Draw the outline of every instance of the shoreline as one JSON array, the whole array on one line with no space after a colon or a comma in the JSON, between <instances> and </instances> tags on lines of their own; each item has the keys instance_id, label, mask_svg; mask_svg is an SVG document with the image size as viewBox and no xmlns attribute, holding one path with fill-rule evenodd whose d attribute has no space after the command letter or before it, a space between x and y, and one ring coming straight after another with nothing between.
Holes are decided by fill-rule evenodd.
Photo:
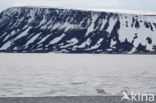
<instances>
[{"instance_id":1,"label":"shoreline","mask_svg":"<svg viewBox=\"0 0 156 103\"><path fill-rule=\"evenodd\" d=\"M155 103L156 101L156 97L155 95L154 101L150 102L152 101L133 101L125 100L121 101L122 96L121 98L121 96L59 96L55 97L11 97L1 98L0 96L0 103Z\"/></svg>"},{"instance_id":2,"label":"shoreline","mask_svg":"<svg viewBox=\"0 0 156 103\"><path fill-rule=\"evenodd\" d=\"M61 54L70 55L156 55L156 53L65 53L61 52L63 53L59 52L0 52L0 54L58 54L63 55Z\"/></svg>"}]
</instances>

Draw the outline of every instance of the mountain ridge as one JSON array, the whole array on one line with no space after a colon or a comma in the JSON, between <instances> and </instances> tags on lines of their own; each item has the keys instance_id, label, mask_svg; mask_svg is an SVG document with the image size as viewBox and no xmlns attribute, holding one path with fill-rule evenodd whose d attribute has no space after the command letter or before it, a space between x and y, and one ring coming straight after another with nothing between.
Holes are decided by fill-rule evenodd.
<instances>
[{"instance_id":1,"label":"mountain ridge","mask_svg":"<svg viewBox=\"0 0 156 103\"><path fill-rule=\"evenodd\" d=\"M49 52L72 53L156 53L156 16L144 15L122 14L106 12L87 11L70 9L45 8L29 7L12 7L14 8L9 8L0 13L0 51L3 52Z\"/></svg>"},{"instance_id":2,"label":"mountain ridge","mask_svg":"<svg viewBox=\"0 0 156 103\"><path fill-rule=\"evenodd\" d=\"M105 12L109 13L124 14L135 15L150 16L156 16L156 11L145 11L141 10L143 11L139 10L129 10L115 9L100 9L90 8L92 9L86 8L69 8L57 7L43 6L16 6L18 7L14 6L16 7L9 7L12 8L35 8L50 9L51 8L52 9L67 10L74 10L79 11L94 12ZM10 8L8 8L4 10L2 11L4 11L8 9Z\"/></svg>"}]
</instances>

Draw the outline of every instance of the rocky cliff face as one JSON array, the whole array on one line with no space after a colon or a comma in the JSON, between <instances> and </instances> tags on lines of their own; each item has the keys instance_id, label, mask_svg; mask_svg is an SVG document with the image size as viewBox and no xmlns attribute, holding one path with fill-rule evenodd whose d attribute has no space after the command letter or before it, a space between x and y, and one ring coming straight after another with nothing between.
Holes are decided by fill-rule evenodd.
<instances>
[{"instance_id":1,"label":"rocky cliff face","mask_svg":"<svg viewBox=\"0 0 156 103\"><path fill-rule=\"evenodd\" d=\"M63 9L45 8L21 7L15 8L10 8L3 11L0 15L0 51L3 52L50 52L73 53L156 53L156 16L152 15L139 15L125 14L105 12L86 11L80 10Z\"/></svg>"}]
</instances>

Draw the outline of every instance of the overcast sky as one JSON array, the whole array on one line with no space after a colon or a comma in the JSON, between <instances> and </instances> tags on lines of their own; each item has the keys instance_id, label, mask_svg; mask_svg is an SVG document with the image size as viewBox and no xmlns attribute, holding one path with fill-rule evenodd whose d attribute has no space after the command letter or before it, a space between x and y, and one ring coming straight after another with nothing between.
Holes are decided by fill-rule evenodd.
<instances>
[{"instance_id":1,"label":"overcast sky","mask_svg":"<svg viewBox=\"0 0 156 103\"><path fill-rule=\"evenodd\" d=\"M0 0L0 11L4 10L5 9L10 7L23 6L48 6L53 7L70 8L76 8L93 9L110 9L127 10L141 10L152 11L156 11L156 0Z\"/></svg>"}]
</instances>

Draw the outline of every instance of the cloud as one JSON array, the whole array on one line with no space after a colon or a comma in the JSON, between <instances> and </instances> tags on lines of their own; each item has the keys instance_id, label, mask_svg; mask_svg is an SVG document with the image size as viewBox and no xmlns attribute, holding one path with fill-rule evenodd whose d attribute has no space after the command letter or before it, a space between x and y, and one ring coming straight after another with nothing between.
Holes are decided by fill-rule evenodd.
<instances>
[{"instance_id":1,"label":"cloud","mask_svg":"<svg viewBox=\"0 0 156 103\"><path fill-rule=\"evenodd\" d=\"M93 9L91 8L104 9L129 9L134 10L138 9L145 10L145 9L150 10L156 10L155 3L156 5L156 0L0 0L0 8L8 7L25 6L46 6L53 7L70 8L86 8Z\"/></svg>"},{"instance_id":2,"label":"cloud","mask_svg":"<svg viewBox=\"0 0 156 103\"><path fill-rule=\"evenodd\" d=\"M96 8L103 7L111 7L115 6L113 7L119 6L119 4L118 0L109 0L109 2L106 0L76 0L78 1L74 0L2 0L4 1L0 1L3 5L4 4L11 6L47 6L62 7L70 7L81 8L98 7Z\"/></svg>"}]
</instances>

